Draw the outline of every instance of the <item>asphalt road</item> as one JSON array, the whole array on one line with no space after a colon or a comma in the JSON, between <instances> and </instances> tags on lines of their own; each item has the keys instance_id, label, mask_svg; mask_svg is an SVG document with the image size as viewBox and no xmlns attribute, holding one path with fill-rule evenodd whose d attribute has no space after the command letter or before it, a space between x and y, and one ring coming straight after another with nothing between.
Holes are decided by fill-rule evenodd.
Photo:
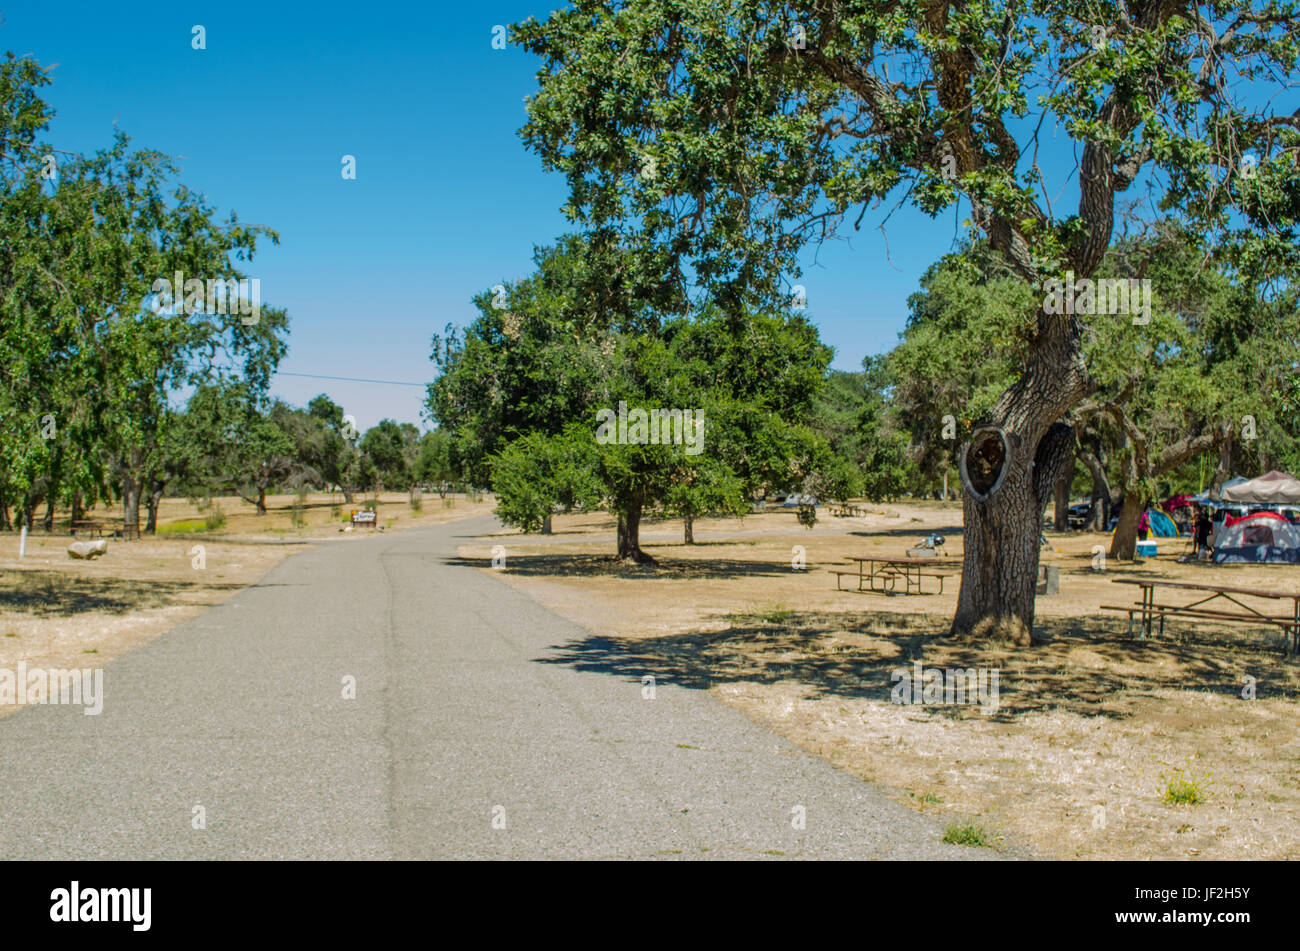
<instances>
[{"instance_id":1,"label":"asphalt road","mask_svg":"<svg viewBox=\"0 0 1300 951\"><path fill-rule=\"evenodd\" d=\"M454 564L456 546L495 523L478 519L391 536L341 539L288 558L258 584L105 668L103 713L91 717L75 706L32 706L0 720L0 859L766 858L770 855L860 859L987 858L990 850L943 845L939 826L751 722L705 693L658 680L649 700L638 677L556 663L565 648L594 635L544 609L484 571ZM355 678L355 699L344 697L348 677Z\"/></svg>"}]
</instances>

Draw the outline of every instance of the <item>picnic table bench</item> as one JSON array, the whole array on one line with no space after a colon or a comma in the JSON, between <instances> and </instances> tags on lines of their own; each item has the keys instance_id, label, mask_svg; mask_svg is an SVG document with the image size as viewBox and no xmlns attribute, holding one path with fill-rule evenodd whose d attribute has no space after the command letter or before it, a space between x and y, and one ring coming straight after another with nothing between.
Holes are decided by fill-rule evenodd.
<instances>
[{"instance_id":1,"label":"picnic table bench","mask_svg":"<svg viewBox=\"0 0 1300 951\"><path fill-rule=\"evenodd\" d=\"M865 508L859 505L848 503L831 503L830 510L833 517L858 517L865 513Z\"/></svg>"},{"instance_id":2,"label":"picnic table bench","mask_svg":"<svg viewBox=\"0 0 1300 951\"><path fill-rule=\"evenodd\" d=\"M1154 623L1159 620L1159 634L1163 637L1165 616L1184 617L1240 623L1267 624L1280 627L1292 636L1292 643L1288 645L1288 653L1300 654L1300 592L1265 591L1256 589L1137 578L1111 579L1116 583L1135 585L1142 587L1141 600L1129 605L1102 605L1101 609L1128 613L1130 635L1135 614L1140 618L1140 637L1151 635ZM1243 602L1242 596L1277 601L1290 599L1293 603L1291 614L1269 614ZM1187 604L1156 603L1156 588L1179 590L1209 594ZM1222 601L1236 606L1237 610L1224 610ZM1212 608L1205 605L1221 600L1220 604Z\"/></svg>"},{"instance_id":3,"label":"picnic table bench","mask_svg":"<svg viewBox=\"0 0 1300 951\"><path fill-rule=\"evenodd\" d=\"M97 520L74 520L71 524L73 537L81 537L84 533L85 537L101 538L110 533L115 537L120 537L126 540L132 539L139 540L140 532L138 524L132 526L124 525L119 528L113 529L105 522Z\"/></svg>"},{"instance_id":4,"label":"picnic table bench","mask_svg":"<svg viewBox=\"0 0 1300 951\"><path fill-rule=\"evenodd\" d=\"M836 577L837 590L847 590L842 588L842 577L856 577L858 581L857 591L868 590L883 593L925 594L922 581L927 578L938 580L938 590L933 594L942 594L944 581L954 573L950 570L942 572L925 569L944 568L950 569L960 565L959 561L948 560L904 558L885 558L878 556L849 556L845 561L858 563L857 570L829 569ZM904 590L897 593L897 583L903 581ZM867 588L862 587L865 581Z\"/></svg>"}]
</instances>

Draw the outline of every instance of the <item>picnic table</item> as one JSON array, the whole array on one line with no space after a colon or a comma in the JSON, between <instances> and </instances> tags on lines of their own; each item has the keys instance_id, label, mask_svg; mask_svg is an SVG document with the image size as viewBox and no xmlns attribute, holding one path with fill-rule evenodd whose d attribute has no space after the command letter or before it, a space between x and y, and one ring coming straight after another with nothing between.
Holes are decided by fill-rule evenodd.
<instances>
[{"instance_id":1,"label":"picnic table","mask_svg":"<svg viewBox=\"0 0 1300 951\"><path fill-rule=\"evenodd\" d=\"M868 590L883 593L925 594L922 581L927 578L938 580L938 590L933 594L942 594L944 580L955 572L950 570L945 572L928 571L924 569L960 567L960 561L925 558L887 558L879 556L846 557L846 562L857 562L857 571L830 570L836 575L837 590L842 590L841 577L856 577L858 581L858 591ZM902 592L896 591L899 580L905 585ZM865 581L867 588L862 587Z\"/></svg>"},{"instance_id":2,"label":"picnic table","mask_svg":"<svg viewBox=\"0 0 1300 951\"><path fill-rule=\"evenodd\" d=\"M830 508L832 516L837 517L859 517L865 513L866 509L862 506L849 503L831 503Z\"/></svg>"},{"instance_id":3,"label":"picnic table","mask_svg":"<svg viewBox=\"0 0 1300 951\"><path fill-rule=\"evenodd\" d=\"M1116 583L1141 586L1141 600L1128 606L1102 605L1101 609L1128 612L1130 635L1135 614L1140 618L1140 637L1151 635L1154 621L1159 620L1159 631L1163 637L1165 616L1186 617L1242 623L1258 623L1279 626L1292 635L1293 643L1289 645L1289 653L1300 653L1300 592L1267 591L1249 588L1136 578L1111 579ZM1156 588L1180 590L1205 595L1197 600L1183 604L1156 603ZM1292 600L1293 606L1290 613L1270 614L1242 601L1243 596L1274 601ZM1223 601L1235 606L1237 610L1227 609ZM1220 602L1214 607L1205 607L1212 602Z\"/></svg>"},{"instance_id":4,"label":"picnic table","mask_svg":"<svg viewBox=\"0 0 1300 951\"><path fill-rule=\"evenodd\" d=\"M103 537L107 527L104 522L93 520L74 520L72 523L72 535L79 538L81 533L85 533L89 537Z\"/></svg>"}]
</instances>

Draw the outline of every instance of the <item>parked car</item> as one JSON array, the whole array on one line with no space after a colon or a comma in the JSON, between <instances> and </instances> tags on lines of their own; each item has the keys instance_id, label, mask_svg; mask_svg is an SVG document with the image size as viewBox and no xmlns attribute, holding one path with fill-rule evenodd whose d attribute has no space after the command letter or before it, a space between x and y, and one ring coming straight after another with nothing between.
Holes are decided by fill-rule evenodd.
<instances>
[{"instance_id":1,"label":"parked car","mask_svg":"<svg viewBox=\"0 0 1300 951\"><path fill-rule=\"evenodd\" d=\"M815 495L809 494L799 494L795 493L786 497L782 504L785 507L797 507L803 505L808 505L815 506L820 504Z\"/></svg>"},{"instance_id":2,"label":"parked car","mask_svg":"<svg viewBox=\"0 0 1300 951\"><path fill-rule=\"evenodd\" d=\"M1091 517L1093 507L1091 501L1073 504L1068 508L1067 521L1068 527L1075 529L1081 529L1085 527Z\"/></svg>"}]
</instances>

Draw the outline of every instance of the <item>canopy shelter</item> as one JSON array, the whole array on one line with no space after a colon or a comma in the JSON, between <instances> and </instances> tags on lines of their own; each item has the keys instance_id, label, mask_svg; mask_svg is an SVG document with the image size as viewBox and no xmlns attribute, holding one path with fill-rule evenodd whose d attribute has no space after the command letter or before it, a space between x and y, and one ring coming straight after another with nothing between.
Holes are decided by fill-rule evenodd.
<instances>
[{"instance_id":1,"label":"canopy shelter","mask_svg":"<svg viewBox=\"0 0 1300 951\"><path fill-rule=\"evenodd\" d=\"M1220 494L1223 501L1264 504L1300 504L1300 481L1287 473L1275 470L1252 480L1225 484Z\"/></svg>"}]
</instances>

